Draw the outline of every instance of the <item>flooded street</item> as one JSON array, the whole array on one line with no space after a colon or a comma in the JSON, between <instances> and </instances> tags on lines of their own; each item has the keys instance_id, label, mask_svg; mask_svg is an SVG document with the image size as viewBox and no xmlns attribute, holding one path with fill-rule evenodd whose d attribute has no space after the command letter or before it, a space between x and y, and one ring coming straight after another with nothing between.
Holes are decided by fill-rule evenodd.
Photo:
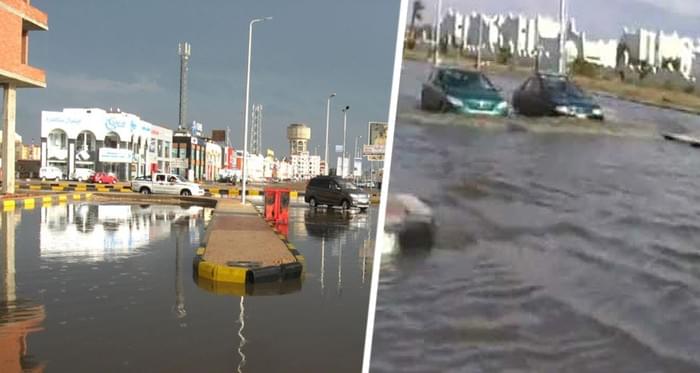
<instances>
[{"instance_id":1,"label":"flooded street","mask_svg":"<svg viewBox=\"0 0 700 373\"><path fill-rule=\"evenodd\" d=\"M646 138L589 134L488 130L490 120L480 119L483 128L463 124L472 119L462 118L431 126L435 114L407 113L415 102L421 78L409 62L404 69L394 145L390 192L411 192L428 201L436 213L437 239L433 250L420 256L385 249L381 265L372 360L372 372L491 372L495 371L580 372L697 372L700 368L697 348L700 344L700 153L695 149L650 136ZM645 115L652 129L680 124L689 129L699 129L697 116L686 122L685 114L656 111L656 116ZM633 118L632 104L616 101L618 115ZM514 118L527 125L539 120Z\"/></svg>"},{"instance_id":2,"label":"flooded street","mask_svg":"<svg viewBox=\"0 0 700 373\"><path fill-rule=\"evenodd\" d=\"M304 281L249 288L246 296L213 293L193 279L192 261L211 213L211 209L194 206L122 205L79 203L5 212L0 217L2 221L0 311L0 372L10 372L36 368L52 371L280 371L297 372L320 371L355 372L360 370L363 349L372 258L371 251L376 210L372 209L366 214L344 214L338 211L312 211L304 207L290 209L289 240L306 258Z\"/></svg>"}]
</instances>

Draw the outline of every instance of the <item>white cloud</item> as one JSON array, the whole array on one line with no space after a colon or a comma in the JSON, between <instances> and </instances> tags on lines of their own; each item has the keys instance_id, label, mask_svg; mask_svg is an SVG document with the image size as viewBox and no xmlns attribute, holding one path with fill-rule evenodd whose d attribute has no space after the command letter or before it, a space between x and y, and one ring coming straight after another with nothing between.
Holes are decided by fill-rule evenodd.
<instances>
[{"instance_id":1,"label":"white cloud","mask_svg":"<svg viewBox=\"0 0 700 373\"><path fill-rule=\"evenodd\" d=\"M135 81L120 81L96 77L91 77L84 74L64 74L55 72L47 74L47 84L49 88L57 88L77 93L90 94L121 94L150 93L162 91L162 87L160 87L154 79L150 79L143 77L139 78Z\"/></svg>"},{"instance_id":2,"label":"white cloud","mask_svg":"<svg viewBox=\"0 0 700 373\"><path fill-rule=\"evenodd\" d=\"M662 2L655 0L635 0L633 1L646 3L652 5L656 7L663 8L669 11L680 15L696 17L700 16L700 3L696 0L666 0Z\"/></svg>"}]
</instances>

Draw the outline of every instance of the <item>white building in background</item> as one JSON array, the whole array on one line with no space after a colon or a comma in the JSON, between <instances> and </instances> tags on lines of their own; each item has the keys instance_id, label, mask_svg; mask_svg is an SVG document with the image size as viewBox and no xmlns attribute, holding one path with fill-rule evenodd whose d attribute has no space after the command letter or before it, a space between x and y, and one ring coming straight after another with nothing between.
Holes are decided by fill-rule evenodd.
<instances>
[{"instance_id":1,"label":"white building in background","mask_svg":"<svg viewBox=\"0 0 700 373\"><path fill-rule=\"evenodd\" d=\"M291 180L293 177L293 168L291 163L288 160L284 159L277 162L276 173L275 177L280 180Z\"/></svg>"},{"instance_id":2,"label":"white building in background","mask_svg":"<svg viewBox=\"0 0 700 373\"><path fill-rule=\"evenodd\" d=\"M307 152L303 152L303 153L292 155L290 160L292 168L293 178L302 180L306 180L321 174L321 169L320 165L321 163L320 156L316 155L311 155Z\"/></svg>"},{"instance_id":3,"label":"white building in background","mask_svg":"<svg viewBox=\"0 0 700 373\"><path fill-rule=\"evenodd\" d=\"M345 157L343 162L343 156L337 157L336 170L336 175L344 178L348 178L352 176L353 165L353 161L351 157Z\"/></svg>"},{"instance_id":4,"label":"white building in background","mask_svg":"<svg viewBox=\"0 0 700 373\"><path fill-rule=\"evenodd\" d=\"M624 28L620 41L625 46L624 59L623 63L639 63L644 62L652 66L656 66L657 57L656 52L656 46L657 36L655 32L641 28L635 31L628 30L627 28Z\"/></svg>"},{"instance_id":5,"label":"white building in background","mask_svg":"<svg viewBox=\"0 0 700 373\"><path fill-rule=\"evenodd\" d=\"M222 165L223 154L223 150L221 146L213 142L205 142L204 176L204 180L210 181L214 181L218 179L219 175Z\"/></svg>"},{"instance_id":6,"label":"white building in background","mask_svg":"<svg viewBox=\"0 0 700 373\"><path fill-rule=\"evenodd\" d=\"M582 52L585 60L590 63L610 68L615 68L617 65L617 58L618 40L613 39L607 40L603 40L589 41L584 38L582 41Z\"/></svg>"},{"instance_id":7,"label":"white building in background","mask_svg":"<svg viewBox=\"0 0 700 373\"><path fill-rule=\"evenodd\" d=\"M537 33L535 19L528 19L526 16L509 14L508 16L502 18L500 24L500 37L499 44L503 47L508 47L515 56L522 57L530 57L536 48Z\"/></svg>"},{"instance_id":8,"label":"white building in background","mask_svg":"<svg viewBox=\"0 0 700 373\"><path fill-rule=\"evenodd\" d=\"M97 108L88 108L84 109L65 109L59 112L53 111L42 111L41 136L41 166L56 166L69 176L77 168L88 168L96 171L113 172L120 179L125 180L138 175L148 175L162 163L164 169L171 160L172 131L145 121L133 114L116 111L107 111ZM149 149L152 143L156 144L155 149ZM156 146L162 144L160 153Z\"/></svg>"},{"instance_id":9,"label":"white building in background","mask_svg":"<svg viewBox=\"0 0 700 373\"><path fill-rule=\"evenodd\" d=\"M249 152L247 159L247 165L245 166L247 170L247 176L249 180L256 181L264 181L265 165L265 156L258 154L250 154Z\"/></svg>"}]
</instances>

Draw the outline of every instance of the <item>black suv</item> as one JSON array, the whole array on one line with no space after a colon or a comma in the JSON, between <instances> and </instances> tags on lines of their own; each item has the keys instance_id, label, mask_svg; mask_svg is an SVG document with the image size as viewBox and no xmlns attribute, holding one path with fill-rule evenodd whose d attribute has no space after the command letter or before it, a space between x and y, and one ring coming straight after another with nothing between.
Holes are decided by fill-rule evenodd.
<instances>
[{"instance_id":1,"label":"black suv","mask_svg":"<svg viewBox=\"0 0 700 373\"><path fill-rule=\"evenodd\" d=\"M369 206L369 194L360 189L351 182L336 176L319 176L310 180L306 188L305 197L305 201L313 207L320 205L326 205L329 207L336 206L340 206L344 209L348 209L352 207L358 207L361 211L365 211Z\"/></svg>"}]
</instances>

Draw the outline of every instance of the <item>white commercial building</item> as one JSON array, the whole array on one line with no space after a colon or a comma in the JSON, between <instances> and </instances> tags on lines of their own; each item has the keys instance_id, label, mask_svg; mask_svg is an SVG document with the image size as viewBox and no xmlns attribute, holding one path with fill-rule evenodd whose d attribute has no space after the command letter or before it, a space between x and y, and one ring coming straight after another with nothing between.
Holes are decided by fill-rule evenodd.
<instances>
[{"instance_id":1,"label":"white commercial building","mask_svg":"<svg viewBox=\"0 0 700 373\"><path fill-rule=\"evenodd\" d=\"M205 171L204 180L211 181L217 180L222 166L223 154L223 150L221 146L213 142L205 142L205 157L204 161L205 165Z\"/></svg>"},{"instance_id":2,"label":"white commercial building","mask_svg":"<svg viewBox=\"0 0 700 373\"><path fill-rule=\"evenodd\" d=\"M311 155L307 152L296 154L291 156L291 167L292 165L293 178L301 180L306 180L321 174L321 169L320 165L321 163L320 156L316 155Z\"/></svg>"},{"instance_id":3,"label":"white commercial building","mask_svg":"<svg viewBox=\"0 0 700 373\"><path fill-rule=\"evenodd\" d=\"M145 121L133 114L118 112L109 112L96 108L87 109L65 109L59 112L53 111L42 111L41 136L41 166L56 166L69 176L77 168L87 168L98 171L115 173L119 179L125 180L138 175L146 175L157 169L167 169L171 157L172 131ZM149 147L155 143L155 149ZM160 150L157 144L161 144Z\"/></svg>"}]
</instances>

